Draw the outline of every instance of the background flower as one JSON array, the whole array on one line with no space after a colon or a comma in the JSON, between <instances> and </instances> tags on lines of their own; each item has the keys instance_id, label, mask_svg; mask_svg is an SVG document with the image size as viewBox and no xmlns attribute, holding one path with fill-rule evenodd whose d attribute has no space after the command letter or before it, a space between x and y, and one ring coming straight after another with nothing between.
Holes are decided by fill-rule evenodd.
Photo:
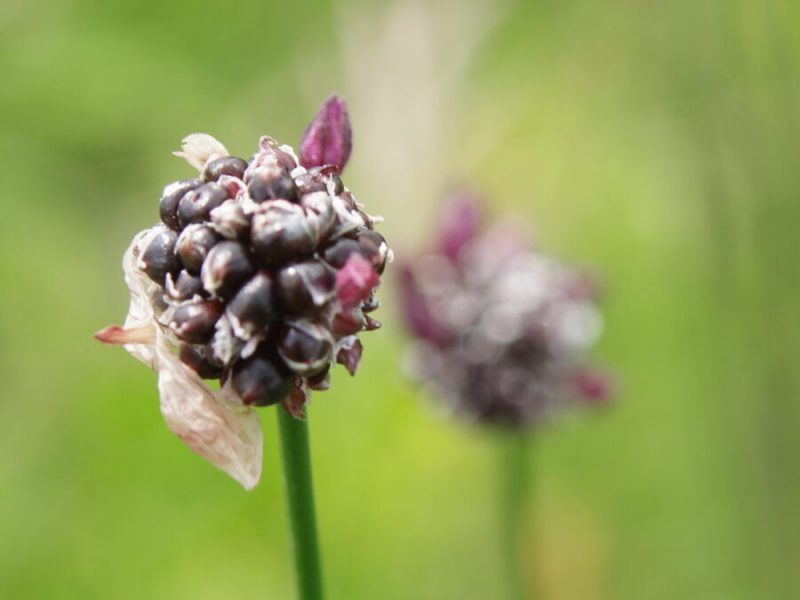
<instances>
[{"instance_id":1,"label":"background flower","mask_svg":"<svg viewBox=\"0 0 800 600\"><path fill-rule=\"evenodd\" d=\"M606 379L598 370L588 371L585 355L597 339L603 322L596 305L594 289L587 274L528 247L524 239L511 226L498 224L484 232L478 202L470 192L457 193L447 200L429 251L406 259L399 283L406 325L416 338L410 349L409 366L413 376L429 386L451 409L473 419L516 428L547 420L571 403L603 401L608 393Z\"/></svg>"}]
</instances>

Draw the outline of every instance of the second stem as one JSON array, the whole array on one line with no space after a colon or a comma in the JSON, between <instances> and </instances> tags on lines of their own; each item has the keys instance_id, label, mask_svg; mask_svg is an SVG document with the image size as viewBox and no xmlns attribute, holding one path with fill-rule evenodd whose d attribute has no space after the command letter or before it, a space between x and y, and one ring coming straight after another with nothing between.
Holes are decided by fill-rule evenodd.
<instances>
[{"instance_id":1,"label":"second stem","mask_svg":"<svg viewBox=\"0 0 800 600\"><path fill-rule=\"evenodd\" d=\"M501 465L499 470L500 478L501 535L504 553L503 557L510 598L521 600L529 597L526 588L526 571L525 566L530 564L530 557L523 557L521 545L528 512L531 489L531 479L530 440L528 432L513 431L505 434L500 441L502 445L500 456Z\"/></svg>"}]
</instances>

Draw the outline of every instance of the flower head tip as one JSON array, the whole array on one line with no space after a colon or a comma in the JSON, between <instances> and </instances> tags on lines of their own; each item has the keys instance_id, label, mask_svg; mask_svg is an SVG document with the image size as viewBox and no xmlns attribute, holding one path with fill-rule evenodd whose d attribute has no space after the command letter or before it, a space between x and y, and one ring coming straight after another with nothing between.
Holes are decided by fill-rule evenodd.
<instances>
[{"instance_id":1,"label":"flower head tip","mask_svg":"<svg viewBox=\"0 0 800 600\"><path fill-rule=\"evenodd\" d=\"M352 131L345 101L335 93L327 98L303 134L299 147L299 156L301 165L307 168L329 165L335 165L341 173L349 159L352 148Z\"/></svg>"}]
</instances>

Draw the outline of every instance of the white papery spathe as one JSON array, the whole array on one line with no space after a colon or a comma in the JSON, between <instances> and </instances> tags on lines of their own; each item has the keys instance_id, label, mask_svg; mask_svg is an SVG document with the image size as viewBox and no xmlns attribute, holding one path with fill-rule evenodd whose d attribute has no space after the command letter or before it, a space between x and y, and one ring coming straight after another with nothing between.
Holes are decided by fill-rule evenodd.
<instances>
[{"instance_id":1,"label":"white papery spathe","mask_svg":"<svg viewBox=\"0 0 800 600\"><path fill-rule=\"evenodd\" d=\"M111 327L97 334L98 339L107 343L122 344L126 350L157 373L161 412L168 427L195 452L232 477L247 489L252 489L259 481L262 465L263 438L259 419L255 409L243 405L228 389L212 389L191 369L182 363L176 355L177 343L165 325L167 312L159 319L153 306L163 292L138 268L138 258L147 244L160 231L157 227L137 234L124 256L123 267L126 282L131 294L129 310L123 327Z\"/></svg>"},{"instance_id":2,"label":"white papery spathe","mask_svg":"<svg viewBox=\"0 0 800 600\"><path fill-rule=\"evenodd\" d=\"M190 165L202 172L206 164L215 159L229 156L229 152L224 145L211 135L203 133L194 133L185 137L182 141L182 150L173 152L174 155L185 159Z\"/></svg>"}]
</instances>

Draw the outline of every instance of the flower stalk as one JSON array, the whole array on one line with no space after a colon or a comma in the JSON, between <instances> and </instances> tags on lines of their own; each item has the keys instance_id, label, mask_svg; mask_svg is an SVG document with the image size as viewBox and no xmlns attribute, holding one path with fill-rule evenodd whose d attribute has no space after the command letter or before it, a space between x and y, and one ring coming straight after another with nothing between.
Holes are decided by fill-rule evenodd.
<instances>
[{"instance_id":1,"label":"flower stalk","mask_svg":"<svg viewBox=\"0 0 800 600\"><path fill-rule=\"evenodd\" d=\"M498 470L500 477L500 527L503 565L510 600L524 600L532 597L526 585L527 579L525 565L531 564L531 557L522 555L522 533L526 528L529 511L532 483L530 448L530 434L524 430L506 432L499 441L501 446L500 458L501 464Z\"/></svg>"},{"instance_id":2,"label":"flower stalk","mask_svg":"<svg viewBox=\"0 0 800 600\"><path fill-rule=\"evenodd\" d=\"M294 559L297 592L299 600L319 600L323 599L322 582L315 512L307 420L296 419L284 410L278 410L278 424L281 460L290 534Z\"/></svg>"}]
</instances>

